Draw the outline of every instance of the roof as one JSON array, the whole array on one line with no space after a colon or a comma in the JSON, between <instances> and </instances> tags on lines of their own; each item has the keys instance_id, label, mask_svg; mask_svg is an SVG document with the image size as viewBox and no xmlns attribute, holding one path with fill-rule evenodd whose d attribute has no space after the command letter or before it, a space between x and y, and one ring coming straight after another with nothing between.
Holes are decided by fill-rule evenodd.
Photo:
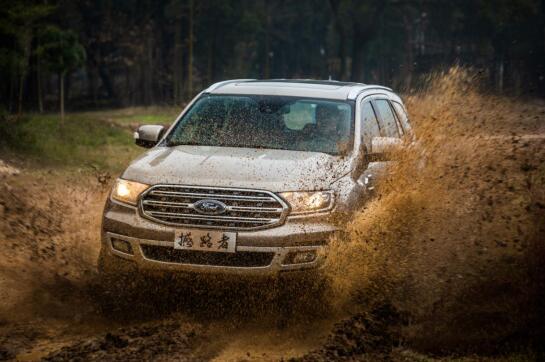
<instances>
[{"instance_id":1,"label":"roof","mask_svg":"<svg viewBox=\"0 0 545 362\"><path fill-rule=\"evenodd\" d=\"M359 94L366 90L377 89L391 91L391 89L386 87L374 85L368 85L360 83L344 82L329 80L289 79L276 79L266 80L244 79L238 79L215 83L208 88L203 92L213 94L237 94L293 96L301 96L313 98L323 98L327 99L352 100L356 99Z\"/></svg>"}]
</instances>

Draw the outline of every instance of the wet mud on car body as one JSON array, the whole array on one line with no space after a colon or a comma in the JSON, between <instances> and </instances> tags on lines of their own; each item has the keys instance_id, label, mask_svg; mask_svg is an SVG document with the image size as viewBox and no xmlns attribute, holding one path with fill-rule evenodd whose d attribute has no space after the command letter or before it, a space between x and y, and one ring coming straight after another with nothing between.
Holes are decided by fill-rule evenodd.
<instances>
[{"instance_id":1,"label":"wet mud on car body","mask_svg":"<svg viewBox=\"0 0 545 362\"><path fill-rule=\"evenodd\" d=\"M322 250L332 236L342 231L340 220L371 197L376 179L382 173L392 151L400 147L402 137L411 133L406 113L401 99L385 87L330 81L269 81L235 80L214 84L196 97L167 131L161 126L142 126L135 134L136 143L150 149L133 162L118 179L106 204L103 217L102 244L99 265L102 272L109 273L124 264L141 271L189 272L201 274L274 275L285 272L312 271L320 267L325 256Z\"/></svg>"}]
</instances>

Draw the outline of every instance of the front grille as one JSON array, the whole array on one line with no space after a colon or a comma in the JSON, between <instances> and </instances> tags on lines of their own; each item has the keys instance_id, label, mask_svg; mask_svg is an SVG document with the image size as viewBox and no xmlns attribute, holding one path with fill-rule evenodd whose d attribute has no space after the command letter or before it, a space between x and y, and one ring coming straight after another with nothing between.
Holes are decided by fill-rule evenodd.
<instances>
[{"instance_id":1,"label":"front grille","mask_svg":"<svg viewBox=\"0 0 545 362\"><path fill-rule=\"evenodd\" d=\"M273 252L253 252L241 251L234 253L208 252L183 250L174 249L171 247L148 245L141 245L141 249L144 255L147 259L164 262L186 264L215 266L238 267L262 267L270 265L274 256Z\"/></svg>"},{"instance_id":2,"label":"front grille","mask_svg":"<svg viewBox=\"0 0 545 362\"><path fill-rule=\"evenodd\" d=\"M195 227L240 230L250 230L270 227L278 225L283 222L288 210L287 205L275 194L267 191L243 189L164 185L152 186L142 197L140 204L142 214L146 217L165 224ZM204 214L196 209L195 204L202 200L212 200L221 202L225 206L225 210L219 214Z\"/></svg>"}]
</instances>

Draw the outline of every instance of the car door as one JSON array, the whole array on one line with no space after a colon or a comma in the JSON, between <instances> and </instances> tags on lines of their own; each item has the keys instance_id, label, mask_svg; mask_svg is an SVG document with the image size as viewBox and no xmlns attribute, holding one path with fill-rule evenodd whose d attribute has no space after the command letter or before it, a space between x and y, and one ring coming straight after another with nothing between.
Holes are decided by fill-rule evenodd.
<instances>
[{"instance_id":1,"label":"car door","mask_svg":"<svg viewBox=\"0 0 545 362\"><path fill-rule=\"evenodd\" d=\"M377 178L383 173L384 167L384 162L373 161L368 158L368 156L372 148L372 140L377 137L381 137L383 133L381 129L380 125L372 98L367 98L362 101L361 106L361 141L364 146L364 150L366 159L366 165L357 181L359 185L363 187L368 191L374 191Z\"/></svg>"},{"instance_id":2,"label":"car door","mask_svg":"<svg viewBox=\"0 0 545 362\"><path fill-rule=\"evenodd\" d=\"M365 129L375 122L378 124L379 135L375 133L371 136L378 137L382 140L391 139L398 140L400 145L404 130L387 96L377 95L364 102L362 105L362 136L362 141L365 145L369 153L373 156L377 154L373 140L365 137L366 133ZM357 182L369 190L374 190L378 181L386 175L387 167L393 161L380 158L370 157L367 168L363 172ZM372 123L368 120L374 116L374 119ZM369 109L373 109L373 114L370 113ZM365 102L370 103L369 107Z\"/></svg>"},{"instance_id":3,"label":"car door","mask_svg":"<svg viewBox=\"0 0 545 362\"><path fill-rule=\"evenodd\" d=\"M391 103L395 112L394 112L403 130L404 135L408 135L408 136L412 137L413 133L412 130L407 113L407 112L403 104L395 100L392 100Z\"/></svg>"},{"instance_id":4,"label":"car door","mask_svg":"<svg viewBox=\"0 0 545 362\"><path fill-rule=\"evenodd\" d=\"M399 138L403 135L403 129L400 124L394 112L389 100L385 98L378 98L373 100L373 103L377 111L380 126L382 133L381 132L382 137L386 137Z\"/></svg>"}]
</instances>

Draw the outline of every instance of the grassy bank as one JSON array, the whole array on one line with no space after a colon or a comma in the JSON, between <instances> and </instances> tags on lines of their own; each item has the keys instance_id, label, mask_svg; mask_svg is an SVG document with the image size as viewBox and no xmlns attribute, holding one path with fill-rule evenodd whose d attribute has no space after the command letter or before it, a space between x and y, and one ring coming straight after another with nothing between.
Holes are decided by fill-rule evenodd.
<instances>
[{"instance_id":1,"label":"grassy bank","mask_svg":"<svg viewBox=\"0 0 545 362\"><path fill-rule=\"evenodd\" d=\"M72 113L67 114L63 124L57 114L28 114L18 118L11 116L2 115L0 122L0 147L1 157L22 160L29 162L36 167L77 168L85 168L89 167L111 172L120 172L142 149L133 144L132 131L140 124L151 124L155 123L168 124L174 120L178 110L169 108L129 108L120 110Z\"/></svg>"}]
</instances>

